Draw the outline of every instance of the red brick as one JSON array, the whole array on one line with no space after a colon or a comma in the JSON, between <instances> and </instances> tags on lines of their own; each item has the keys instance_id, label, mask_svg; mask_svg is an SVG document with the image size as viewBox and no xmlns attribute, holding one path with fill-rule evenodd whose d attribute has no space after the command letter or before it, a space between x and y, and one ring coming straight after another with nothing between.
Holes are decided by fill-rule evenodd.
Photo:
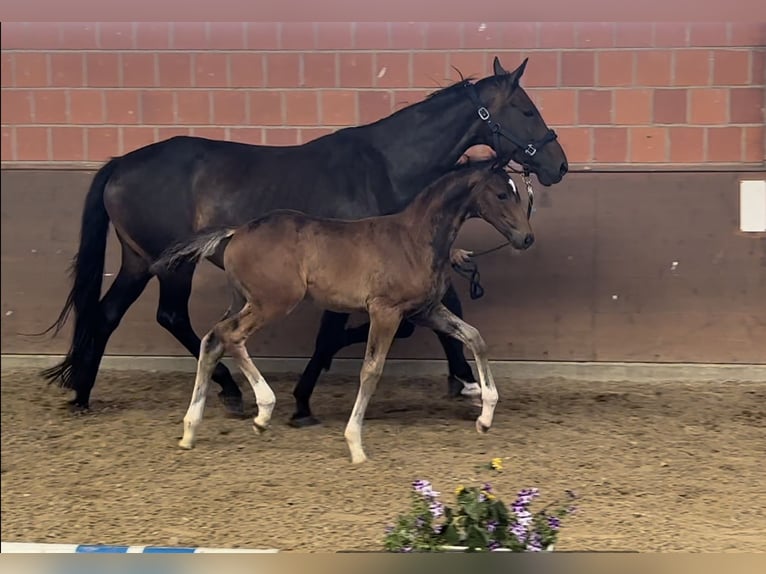
<instances>
[{"instance_id":1,"label":"red brick","mask_svg":"<svg viewBox=\"0 0 766 574\"><path fill-rule=\"evenodd\" d=\"M99 124L104 122L104 111L103 92L99 90L68 90L69 106L69 122L72 124Z\"/></svg>"},{"instance_id":2,"label":"red brick","mask_svg":"<svg viewBox=\"0 0 766 574\"><path fill-rule=\"evenodd\" d=\"M2 33L0 33L0 44L3 50L17 50L40 49L47 50L56 49L61 47L59 26L54 22L6 22L2 22Z\"/></svg>"},{"instance_id":3,"label":"red brick","mask_svg":"<svg viewBox=\"0 0 766 574\"><path fill-rule=\"evenodd\" d=\"M191 134L191 128L183 126L173 126L171 127L160 127L156 128L156 141L163 141L174 137L181 136L187 136Z\"/></svg>"},{"instance_id":4,"label":"red brick","mask_svg":"<svg viewBox=\"0 0 766 574\"><path fill-rule=\"evenodd\" d=\"M764 85L766 82L766 50L762 49L751 51L751 84L756 85Z\"/></svg>"},{"instance_id":5,"label":"red brick","mask_svg":"<svg viewBox=\"0 0 766 574\"><path fill-rule=\"evenodd\" d=\"M553 126L568 126L577 124L577 94L576 90L568 89L558 89L541 91L537 99L537 106L540 113L545 119L546 124Z\"/></svg>"},{"instance_id":6,"label":"red brick","mask_svg":"<svg viewBox=\"0 0 766 574\"><path fill-rule=\"evenodd\" d=\"M33 100L35 92L28 90L14 90L2 89L2 93L0 97L0 116L3 124L26 124L33 123L32 109L33 107ZM43 94L47 92L36 92L39 94Z\"/></svg>"},{"instance_id":7,"label":"red brick","mask_svg":"<svg viewBox=\"0 0 766 574\"><path fill-rule=\"evenodd\" d=\"M48 86L48 72L46 58L46 54L42 53L19 53L15 55L15 83L16 87L44 87Z\"/></svg>"},{"instance_id":8,"label":"red brick","mask_svg":"<svg viewBox=\"0 0 766 574\"><path fill-rule=\"evenodd\" d=\"M671 84L671 52L667 51L651 50L636 52L636 62L635 85L640 86L667 86Z\"/></svg>"},{"instance_id":9,"label":"red brick","mask_svg":"<svg viewBox=\"0 0 766 574\"><path fill-rule=\"evenodd\" d=\"M554 87L559 85L559 63L560 53L556 51L549 51L547 52L534 52L529 54L529 60L523 76L520 82L522 86L533 87ZM518 66L514 65L513 68L509 67L505 69L513 69Z\"/></svg>"},{"instance_id":10,"label":"red brick","mask_svg":"<svg viewBox=\"0 0 766 574\"><path fill-rule=\"evenodd\" d=\"M742 157L742 127L714 127L707 129L707 161L712 162L725 162L729 163L740 162Z\"/></svg>"},{"instance_id":11,"label":"red brick","mask_svg":"<svg viewBox=\"0 0 766 574\"><path fill-rule=\"evenodd\" d=\"M100 52L86 54L86 68L87 72L86 81L86 85L91 87L110 88L121 86L119 77L120 73L121 63L118 55L114 53Z\"/></svg>"},{"instance_id":12,"label":"red brick","mask_svg":"<svg viewBox=\"0 0 766 574\"><path fill-rule=\"evenodd\" d=\"M705 159L705 137L704 128L694 127L671 127L669 130L669 160L673 163L703 163Z\"/></svg>"},{"instance_id":13,"label":"red brick","mask_svg":"<svg viewBox=\"0 0 766 574\"><path fill-rule=\"evenodd\" d=\"M437 89L445 85L446 80L449 76L446 70L447 55L443 52L418 52L412 54L412 87L427 87L431 89Z\"/></svg>"},{"instance_id":14,"label":"red brick","mask_svg":"<svg viewBox=\"0 0 766 574\"><path fill-rule=\"evenodd\" d=\"M425 43L426 23L422 22L391 22L389 31L390 47L397 50L421 50L425 48Z\"/></svg>"},{"instance_id":15,"label":"red brick","mask_svg":"<svg viewBox=\"0 0 766 574\"><path fill-rule=\"evenodd\" d=\"M318 122L318 98L316 90L297 90L284 93L286 117L285 123L288 125L316 125Z\"/></svg>"},{"instance_id":16,"label":"red brick","mask_svg":"<svg viewBox=\"0 0 766 574\"><path fill-rule=\"evenodd\" d=\"M686 123L687 117L687 91L684 89L659 89L654 91L653 107L654 113L654 123L661 124L681 124Z\"/></svg>"},{"instance_id":17,"label":"red brick","mask_svg":"<svg viewBox=\"0 0 766 574\"><path fill-rule=\"evenodd\" d=\"M693 22L689 24L689 45L701 47L714 46L728 46L727 31L727 24L724 22Z\"/></svg>"},{"instance_id":18,"label":"red brick","mask_svg":"<svg viewBox=\"0 0 766 574\"><path fill-rule=\"evenodd\" d=\"M215 140L227 140L227 128L211 126L205 126L203 127L196 127L190 130L190 133L195 136Z\"/></svg>"},{"instance_id":19,"label":"red brick","mask_svg":"<svg viewBox=\"0 0 766 574\"><path fill-rule=\"evenodd\" d=\"M746 85L750 83L750 52L745 50L715 50L713 53L713 83L717 85Z\"/></svg>"},{"instance_id":20,"label":"red brick","mask_svg":"<svg viewBox=\"0 0 766 574\"><path fill-rule=\"evenodd\" d=\"M326 126L351 126L358 125L357 100L355 91L323 91L320 96L321 110L320 124Z\"/></svg>"},{"instance_id":21,"label":"red brick","mask_svg":"<svg viewBox=\"0 0 766 574\"><path fill-rule=\"evenodd\" d=\"M578 118L577 123L581 125L599 125L611 123L612 109L612 92L607 90L593 90L585 89L578 92Z\"/></svg>"},{"instance_id":22,"label":"red brick","mask_svg":"<svg viewBox=\"0 0 766 574\"><path fill-rule=\"evenodd\" d=\"M626 89L614 91L614 112L613 116L615 124L622 125L635 125L650 124L652 121L652 114L653 92L649 89Z\"/></svg>"},{"instance_id":23,"label":"red brick","mask_svg":"<svg viewBox=\"0 0 766 574\"><path fill-rule=\"evenodd\" d=\"M264 141L265 145L282 146L299 145L299 130L294 128L266 128L264 131Z\"/></svg>"},{"instance_id":24,"label":"red brick","mask_svg":"<svg viewBox=\"0 0 766 574\"><path fill-rule=\"evenodd\" d=\"M177 91L175 94L176 99L177 121L179 124L192 125L202 125L211 123L211 99L209 91L197 90L191 90L187 91Z\"/></svg>"},{"instance_id":25,"label":"red brick","mask_svg":"<svg viewBox=\"0 0 766 574\"><path fill-rule=\"evenodd\" d=\"M750 47L766 45L766 22L749 22L741 21L739 22L733 22L729 23L730 29L730 36L728 45L735 46L745 46Z\"/></svg>"},{"instance_id":26,"label":"red brick","mask_svg":"<svg viewBox=\"0 0 766 574\"><path fill-rule=\"evenodd\" d=\"M575 27L574 23L566 22L540 22L538 25L538 47L543 48L549 48L570 49L576 47Z\"/></svg>"},{"instance_id":27,"label":"red brick","mask_svg":"<svg viewBox=\"0 0 766 574\"><path fill-rule=\"evenodd\" d=\"M673 78L673 84L677 86L705 86L710 85L712 55L709 50L701 50L697 49L683 50L675 50L675 58Z\"/></svg>"},{"instance_id":28,"label":"red brick","mask_svg":"<svg viewBox=\"0 0 766 574\"><path fill-rule=\"evenodd\" d=\"M727 123L728 109L729 105L727 96L729 91L722 89L695 89L690 91L690 104L689 123L694 124L722 124Z\"/></svg>"},{"instance_id":29,"label":"red brick","mask_svg":"<svg viewBox=\"0 0 766 574\"><path fill-rule=\"evenodd\" d=\"M266 64L267 74L267 86L272 87L298 87L301 81L300 74L300 55L291 53L271 53L266 56L267 60Z\"/></svg>"},{"instance_id":30,"label":"red brick","mask_svg":"<svg viewBox=\"0 0 766 574\"><path fill-rule=\"evenodd\" d=\"M243 52L228 54L229 78L229 87L244 87L257 88L265 86L264 62L264 58L262 54L256 53Z\"/></svg>"},{"instance_id":31,"label":"red brick","mask_svg":"<svg viewBox=\"0 0 766 574\"><path fill-rule=\"evenodd\" d=\"M666 161L667 136L665 128L657 127L634 127L630 129L630 161L636 163L654 163Z\"/></svg>"},{"instance_id":32,"label":"red brick","mask_svg":"<svg viewBox=\"0 0 766 574\"><path fill-rule=\"evenodd\" d=\"M0 160L4 162L13 160L15 155L15 128L3 125L0 131Z\"/></svg>"},{"instance_id":33,"label":"red brick","mask_svg":"<svg viewBox=\"0 0 766 574\"><path fill-rule=\"evenodd\" d=\"M142 126L135 127L120 127L119 130L121 142L121 153L125 154L155 142L156 141L155 128Z\"/></svg>"},{"instance_id":34,"label":"red brick","mask_svg":"<svg viewBox=\"0 0 766 574\"><path fill-rule=\"evenodd\" d=\"M85 147L85 129L79 127L65 126L60 127L55 127L51 129L51 135L52 159L55 161L81 161L86 160ZM107 159L107 157L97 159Z\"/></svg>"},{"instance_id":35,"label":"red brick","mask_svg":"<svg viewBox=\"0 0 766 574\"><path fill-rule=\"evenodd\" d=\"M746 88L734 88L729 91L730 108L729 115L729 121L734 124L749 123L764 123L764 89L760 87Z\"/></svg>"},{"instance_id":36,"label":"red brick","mask_svg":"<svg viewBox=\"0 0 766 574\"><path fill-rule=\"evenodd\" d=\"M462 35L462 27L460 22L426 22L425 37L426 49L431 50L456 50L461 49L463 45Z\"/></svg>"},{"instance_id":37,"label":"red brick","mask_svg":"<svg viewBox=\"0 0 766 574\"><path fill-rule=\"evenodd\" d=\"M187 21L183 22L173 22L171 28L171 48L179 50L200 50L207 47L207 31L205 22L196 22Z\"/></svg>"},{"instance_id":38,"label":"red brick","mask_svg":"<svg viewBox=\"0 0 766 574\"><path fill-rule=\"evenodd\" d=\"M227 67L228 63L227 54L216 52L201 52L195 54L193 59L195 86L200 87L225 87L229 84Z\"/></svg>"},{"instance_id":39,"label":"red brick","mask_svg":"<svg viewBox=\"0 0 766 574\"><path fill-rule=\"evenodd\" d=\"M245 34L246 36L246 48L250 50L275 50L280 47L279 32L279 24L275 22L247 22Z\"/></svg>"},{"instance_id":40,"label":"red brick","mask_svg":"<svg viewBox=\"0 0 766 574\"><path fill-rule=\"evenodd\" d=\"M0 85L3 87L10 87L14 86L14 55L10 53L0 53L0 70L1 76Z\"/></svg>"},{"instance_id":41,"label":"red brick","mask_svg":"<svg viewBox=\"0 0 766 574\"><path fill-rule=\"evenodd\" d=\"M595 85L595 53L591 51L570 51L561 53L561 86L584 86L589 87Z\"/></svg>"},{"instance_id":42,"label":"red brick","mask_svg":"<svg viewBox=\"0 0 766 574\"><path fill-rule=\"evenodd\" d=\"M339 83L340 87L369 87L373 86L373 55L370 53L363 53L343 52L339 54L338 66L339 68Z\"/></svg>"},{"instance_id":43,"label":"red brick","mask_svg":"<svg viewBox=\"0 0 766 574\"><path fill-rule=\"evenodd\" d=\"M352 29L353 24L350 22L316 22L316 48L320 50L348 50L353 48Z\"/></svg>"},{"instance_id":44,"label":"red brick","mask_svg":"<svg viewBox=\"0 0 766 574\"><path fill-rule=\"evenodd\" d=\"M282 125L283 121L283 115L282 96L281 92L275 91L258 91L248 93L250 114L250 124L267 126L274 125Z\"/></svg>"},{"instance_id":45,"label":"red brick","mask_svg":"<svg viewBox=\"0 0 766 574\"><path fill-rule=\"evenodd\" d=\"M388 116L392 113L392 97L389 91L376 90L374 91L361 91L358 93L359 124L365 124L371 123Z\"/></svg>"},{"instance_id":46,"label":"red brick","mask_svg":"<svg viewBox=\"0 0 766 574\"><path fill-rule=\"evenodd\" d=\"M590 128L578 127L563 127L555 129L558 135L558 139L564 150L570 163L588 163L592 161L591 150L591 141L592 137Z\"/></svg>"},{"instance_id":47,"label":"red brick","mask_svg":"<svg viewBox=\"0 0 766 574\"><path fill-rule=\"evenodd\" d=\"M615 25L611 22L579 22L575 24L575 40L577 48L610 48L615 46Z\"/></svg>"},{"instance_id":48,"label":"red brick","mask_svg":"<svg viewBox=\"0 0 766 574\"><path fill-rule=\"evenodd\" d=\"M628 160L628 132L627 128L615 127L601 127L593 129L593 161L597 163L626 163Z\"/></svg>"},{"instance_id":49,"label":"red brick","mask_svg":"<svg viewBox=\"0 0 766 574\"><path fill-rule=\"evenodd\" d=\"M598 86L632 86L634 83L633 77L634 67L634 55L632 51L602 51L597 54L598 68Z\"/></svg>"},{"instance_id":50,"label":"red brick","mask_svg":"<svg viewBox=\"0 0 766 574\"><path fill-rule=\"evenodd\" d=\"M743 161L750 163L753 162L763 163L766 158L766 154L764 150L764 129L762 125L757 127L744 127L744 143L745 147L743 157Z\"/></svg>"},{"instance_id":51,"label":"red brick","mask_svg":"<svg viewBox=\"0 0 766 574\"><path fill-rule=\"evenodd\" d=\"M448 70L453 76L456 82L459 79L457 70L461 73L464 78L473 77L477 79L483 78L489 74L486 53L483 51L472 52L468 51L462 51L458 52L453 52L448 55Z\"/></svg>"},{"instance_id":52,"label":"red brick","mask_svg":"<svg viewBox=\"0 0 766 574\"><path fill-rule=\"evenodd\" d=\"M101 22L97 24L98 46L103 50L112 50L131 49L135 47L134 38L134 23L130 22Z\"/></svg>"},{"instance_id":53,"label":"red brick","mask_svg":"<svg viewBox=\"0 0 766 574\"><path fill-rule=\"evenodd\" d=\"M49 128L34 126L28 127L15 127L16 143L16 159L20 161L42 161L49 160L48 147L48 135Z\"/></svg>"},{"instance_id":54,"label":"red brick","mask_svg":"<svg viewBox=\"0 0 766 574\"><path fill-rule=\"evenodd\" d=\"M65 49L76 50L93 50L98 48L96 23L92 22L59 22L60 32L60 46Z\"/></svg>"},{"instance_id":55,"label":"red brick","mask_svg":"<svg viewBox=\"0 0 766 574\"><path fill-rule=\"evenodd\" d=\"M389 22L354 22L353 45L353 49L376 50L384 50L389 48Z\"/></svg>"},{"instance_id":56,"label":"red brick","mask_svg":"<svg viewBox=\"0 0 766 574\"><path fill-rule=\"evenodd\" d=\"M338 54L334 53L307 53L302 55L303 61L303 85L307 87L316 88L337 87L337 66Z\"/></svg>"},{"instance_id":57,"label":"red brick","mask_svg":"<svg viewBox=\"0 0 766 574\"><path fill-rule=\"evenodd\" d=\"M231 142L232 141L255 145L261 145L263 142L263 128L257 127L230 127Z\"/></svg>"},{"instance_id":58,"label":"red brick","mask_svg":"<svg viewBox=\"0 0 766 574\"><path fill-rule=\"evenodd\" d=\"M50 68L51 86L60 87L80 87L84 86L84 54L75 52L50 53Z\"/></svg>"},{"instance_id":59,"label":"red brick","mask_svg":"<svg viewBox=\"0 0 766 574\"><path fill-rule=\"evenodd\" d=\"M651 22L619 22L615 24L615 47L636 48L652 47L654 44L654 34Z\"/></svg>"},{"instance_id":60,"label":"red brick","mask_svg":"<svg viewBox=\"0 0 766 574\"><path fill-rule=\"evenodd\" d=\"M157 66L159 85L166 88L176 88L191 87L193 74L192 65L192 59L190 53L157 53Z\"/></svg>"},{"instance_id":61,"label":"red brick","mask_svg":"<svg viewBox=\"0 0 766 574\"><path fill-rule=\"evenodd\" d=\"M211 123L221 125L247 125L248 121L247 116L248 102L247 94L242 91L221 91L212 91L213 114Z\"/></svg>"},{"instance_id":62,"label":"red brick","mask_svg":"<svg viewBox=\"0 0 766 574\"><path fill-rule=\"evenodd\" d=\"M283 22L281 25L281 49L286 50L314 50L316 46L316 39L315 26L313 22Z\"/></svg>"},{"instance_id":63,"label":"red brick","mask_svg":"<svg viewBox=\"0 0 766 574\"><path fill-rule=\"evenodd\" d=\"M145 88L157 86L155 54L147 53L124 53L121 55L122 63L122 87L140 87Z\"/></svg>"},{"instance_id":64,"label":"red brick","mask_svg":"<svg viewBox=\"0 0 766 574\"><path fill-rule=\"evenodd\" d=\"M142 22L135 22L136 27L135 34L136 38L135 42L138 49L147 50L157 50L168 49L170 46L170 24L165 22Z\"/></svg>"},{"instance_id":65,"label":"red brick","mask_svg":"<svg viewBox=\"0 0 766 574\"><path fill-rule=\"evenodd\" d=\"M300 138L302 143L306 143L314 140L320 137L333 133L333 130L328 128L302 128L300 131Z\"/></svg>"},{"instance_id":66,"label":"red brick","mask_svg":"<svg viewBox=\"0 0 766 574\"><path fill-rule=\"evenodd\" d=\"M375 60L374 79L374 86L379 87L406 88L410 86L410 71L411 65L409 53L396 53L386 52L376 54Z\"/></svg>"},{"instance_id":67,"label":"red brick","mask_svg":"<svg viewBox=\"0 0 766 574\"><path fill-rule=\"evenodd\" d=\"M213 50L243 50L246 46L246 41L245 24L242 22L207 22L207 28L208 39L207 46Z\"/></svg>"},{"instance_id":68,"label":"red brick","mask_svg":"<svg viewBox=\"0 0 766 574\"><path fill-rule=\"evenodd\" d=\"M654 46L658 48L671 47L682 47L689 46L689 28L687 24L680 22L656 22L654 25Z\"/></svg>"},{"instance_id":69,"label":"red brick","mask_svg":"<svg viewBox=\"0 0 766 574\"><path fill-rule=\"evenodd\" d=\"M67 105L66 92L63 90L41 90L35 92L34 96L35 116L35 123L46 124L63 124L68 123L67 112Z\"/></svg>"},{"instance_id":70,"label":"red brick","mask_svg":"<svg viewBox=\"0 0 766 574\"><path fill-rule=\"evenodd\" d=\"M87 159L91 161L106 161L111 158L120 155L120 140L118 128L110 127L97 127L86 129L87 145ZM58 156L55 149L55 131L54 134L54 157Z\"/></svg>"},{"instance_id":71,"label":"red brick","mask_svg":"<svg viewBox=\"0 0 766 574\"><path fill-rule=\"evenodd\" d=\"M110 90L104 92L105 104L106 123L113 124L137 124L139 120L139 101L138 92L130 90Z\"/></svg>"},{"instance_id":72,"label":"red brick","mask_svg":"<svg viewBox=\"0 0 766 574\"><path fill-rule=\"evenodd\" d=\"M171 124L175 124L174 93L171 91L161 91L145 91L140 94L140 99L142 114L142 124L154 125Z\"/></svg>"}]
</instances>

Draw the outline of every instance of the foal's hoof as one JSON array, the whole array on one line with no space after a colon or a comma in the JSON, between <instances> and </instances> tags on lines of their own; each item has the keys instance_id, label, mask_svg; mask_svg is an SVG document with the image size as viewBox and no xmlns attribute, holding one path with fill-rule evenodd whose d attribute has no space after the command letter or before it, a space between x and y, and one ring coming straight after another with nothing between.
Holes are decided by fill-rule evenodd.
<instances>
[{"instance_id":1,"label":"foal's hoof","mask_svg":"<svg viewBox=\"0 0 766 574\"><path fill-rule=\"evenodd\" d=\"M288 423L288 425L294 428L302 428L319 425L321 421L312 415L296 417L295 414Z\"/></svg>"},{"instance_id":2,"label":"foal's hoof","mask_svg":"<svg viewBox=\"0 0 766 574\"><path fill-rule=\"evenodd\" d=\"M223 393L219 393L219 399L224 407L226 417L240 419L246 418L242 398L241 396L231 396L223 395Z\"/></svg>"}]
</instances>

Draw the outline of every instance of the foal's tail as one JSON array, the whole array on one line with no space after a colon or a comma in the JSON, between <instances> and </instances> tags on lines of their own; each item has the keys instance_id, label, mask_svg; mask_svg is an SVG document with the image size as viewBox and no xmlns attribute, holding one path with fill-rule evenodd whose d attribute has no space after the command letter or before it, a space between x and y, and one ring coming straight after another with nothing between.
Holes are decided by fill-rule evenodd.
<instances>
[{"instance_id":1,"label":"foal's tail","mask_svg":"<svg viewBox=\"0 0 766 574\"><path fill-rule=\"evenodd\" d=\"M196 262L200 259L214 255L218 248L232 236L236 230L235 228L225 228L212 231L202 232L193 237L190 241L176 244L165 250L149 269L155 273L165 269L170 269L182 261L187 261Z\"/></svg>"}]
</instances>

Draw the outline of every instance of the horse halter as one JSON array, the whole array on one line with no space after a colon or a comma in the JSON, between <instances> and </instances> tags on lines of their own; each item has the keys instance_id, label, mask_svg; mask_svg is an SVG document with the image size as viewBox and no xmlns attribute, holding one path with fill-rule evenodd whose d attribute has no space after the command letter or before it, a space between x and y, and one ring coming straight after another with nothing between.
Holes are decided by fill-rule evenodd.
<instances>
[{"instance_id":1,"label":"horse halter","mask_svg":"<svg viewBox=\"0 0 766 574\"><path fill-rule=\"evenodd\" d=\"M547 144L557 139L557 134L549 127L544 137L538 140L524 141L518 138L512 133L504 128L497 122L493 120L487 107L483 105L477 93L476 86L467 80L464 84L468 91L468 94L477 109L477 113L480 119L485 122L489 127L493 137L493 146L495 153L499 155L500 151L500 136L502 136L524 152L528 157L532 157ZM525 180L528 178L529 168L526 162L520 162L524 168ZM528 182L526 187L530 188Z\"/></svg>"}]
</instances>

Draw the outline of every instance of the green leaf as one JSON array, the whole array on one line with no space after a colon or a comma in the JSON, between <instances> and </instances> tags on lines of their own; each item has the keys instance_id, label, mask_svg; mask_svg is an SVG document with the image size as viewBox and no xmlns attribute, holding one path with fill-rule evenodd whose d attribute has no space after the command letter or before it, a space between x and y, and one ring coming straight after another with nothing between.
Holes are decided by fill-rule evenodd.
<instances>
[{"instance_id":1,"label":"green leaf","mask_svg":"<svg viewBox=\"0 0 766 574\"><path fill-rule=\"evenodd\" d=\"M458 531L454 524L450 522L444 530L442 535L447 545L456 546L461 544L460 536Z\"/></svg>"}]
</instances>

